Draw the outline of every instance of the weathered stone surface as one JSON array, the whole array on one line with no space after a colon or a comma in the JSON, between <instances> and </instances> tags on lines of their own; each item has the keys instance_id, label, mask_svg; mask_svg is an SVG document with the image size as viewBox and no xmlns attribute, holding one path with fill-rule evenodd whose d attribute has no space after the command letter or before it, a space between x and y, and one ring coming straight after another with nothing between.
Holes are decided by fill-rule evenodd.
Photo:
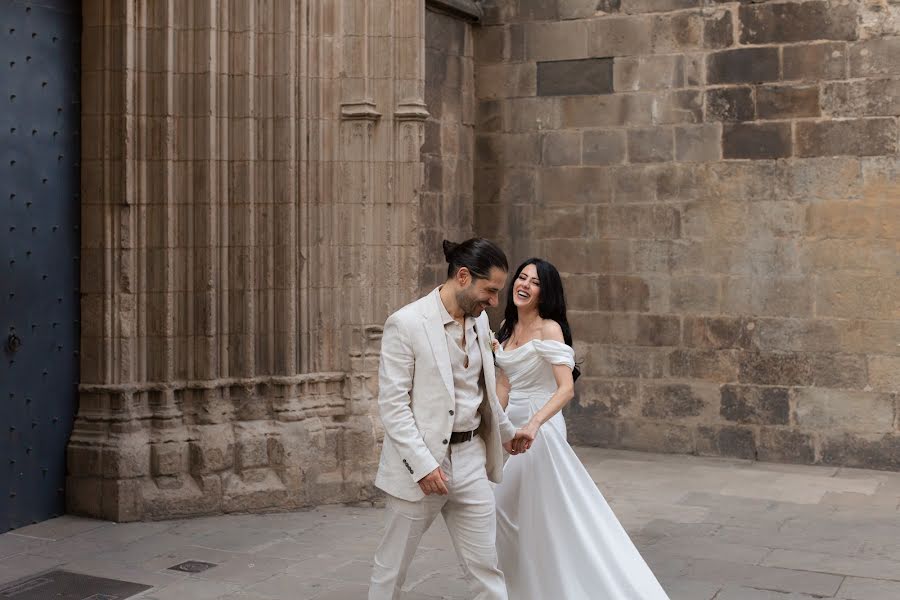
<instances>
[{"instance_id":1,"label":"weathered stone surface","mask_svg":"<svg viewBox=\"0 0 900 600\"><path fill-rule=\"evenodd\" d=\"M684 340L684 345L688 347L715 349L725 349L730 348L745 349L750 347L756 327L756 323L746 318L738 317L686 317L683 322Z\"/></svg>"},{"instance_id":2,"label":"weathered stone surface","mask_svg":"<svg viewBox=\"0 0 900 600\"><path fill-rule=\"evenodd\" d=\"M650 385L644 384L641 391L641 416L656 419L668 419L700 416L714 399L710 389L706 388L698 388L685 384L672 384Z\"/></svg>"},{"instance_id":3,"label":"weathered stone surface","mask_svg":"<svg viewBox=\"0 0 900 600\"><path fill-rule=\"evenodd\" d=\"M796 420L797 425L806 430L817 431L844 431L868 434L879 434L892 433L894 429L894 399L893 395L868 392L833 390L818 388L804 388L797 391L795 402Z\"/></svg>"},{"instance_id":4,"label":"weathered stone surface","mask_svg":"<svg viewBox=\"0 0 900 600\"><path fill-rule=\"evenodd\" d=\"M723 144L723 158L730 159L765 159L784 158L792 155L791 126L787 123L742 123L725 125L722 136Z\"/></svg>"},{"instance_id":5,"label":"weathered stone surface","mask_svg":"<svg viewBox=\"0 0 900 600\"><path fill-rule=\"evenodd\" d=\"M611 95L572 97L561 99L562 121L564 127L600 127L620 125L648 125L652 122L654 99L651 95L617 94Z\"/></svg>"},{"instance_id":6,"label":"weathered stone surface","mask_svg":"<svg viewBox=\"0 0 900 600\"><path fill-rule=\"evenodd\" d=\"M596 291L598 300L598 306L600 310L613 311L647 311L649 304L649 289L646 281L642 278L630 276L607 276L598 278Z\"/></svg>"},{"instance_id":7,"label":"weathered stone surface","mask_svg":"<svg viewBox=\"0 0 900 600\"><path fill-rule=\"evenodd\" d=\"M541 141L541 164L551 166L579 165L581 161L581 136L580 132L556 131L543 134Z\"/></svg>"},{"instance_id":8,"label":"weathered stone surface","mask_svg":"<svg viewBox=\"0 0 900 600\"><path fill-rule=\"evenodd\" d=\"M604 57L629 56L648 54L652 48L652 20L648 18L635 16L613 17L593 20L589 22L588 38L589 42L589 52L591 56Z\"/></svg>"},{"instance_id":9,"label":"weathered stone surface","mask_svg":"<svg viewBox=\"0 0 900 600\"><path fill-rule=\"evenodd\" d=\"M900 79L877 79L857 82L841 82L826 84L823 89L822 107L827 115L840 117L865 116L887 116L900 115Z\"/></svg>"},{"instance_id":10,"label":"weathered stone surface","mask_svg":"<svg viewBox=\"0 0 900 600\"><path fill-rule=\"evenodd\" d=\"M668 124L697 123L702 122L703 102L703 94L698 90L679 90L659 95L654 99L653 108L653 122L658 125Z\"/></svg>"},{"instance_id":11,"label":"weathered stone surface","mask_svg":"<svg viewBox=\"0 0 900 600\"><path fill-rule=\"evenodd\" d=\"M638 402L638 386L635 382L590 378L579 379L579 388L577 403L580 408L585 411L589 410L597 415L610 418L616 418L630 415L636 411L633 407Z\"/></svg>"},{"instance_id":12,"label":"weathered stone surface","mask_svg":"<svg viewBox=\"0 0 900 600\"><path fill-rule=\"evenodd\" d=\"M846 43L821 43L784 46L783 51L783 79L788 80L811 80L809 81L840 79L846 77L848 69L847 65L848 47Z\"/></svg>"},{"instance_id":13,"label":"weathered stone surface","mask_svg":"<svg viewBox=\"0 0 900 600\"><path fill-rule=\"evenodd\" d=\"M717 124L675 126L675 156L676 160L684 162L709 162L721 160L721 146L722 126Z\"/></svg>"},{"instance_id":14,"label":"weathered stone surface","mask_svg":"<svg viewBox=\"0 0 900 600\"><path fill-rule=\"evenodd\" d=\"M695 8L701 5L700 0L622 0L622 11L628 13L648 13L665 12L693 8Z\"/></svg>"},{"instance_id":15,"label":"weathered stone surface","mask_svg":"<svg viewBox=\"0 0 900 600\"><path fill-rule=\"evenodd\" d=\"M674 159L674 137L672 128L630 129L627 134L628 146L628 154L630 162L644 163L668 161Z\"/></svg>"},{"instance_id":16,"label":"weathered stone surface","mask_svg":"<svg viewBox=\"0 0 900 600\"><path fill-rule=\"evenodd\" d=\"M756 44L798 42L812 40L853 40L857 38L856 23L856 11L854 5L834 5L827 1L812 0L798 3L760 4L746 4L739 7L739 17L741 25L740 40L742 44Z\"/></svg>"},{"instance_id":17,"label":"weathered stone surface","mask_svg":"<svg viewBox=\"0 0 900 600\"><path fill-rule=\"evenodd\" d=\"M869 40L851 45L849 54L850 76L854 78L860 77L894 75L900 74L900 65L896 59L897 53L900 49L900 37L885 37L885 38Z\"/></svg>"},{"instance_id":18,"label":"weathered stone surface","mask_svg":"<svg viewBox=\"0 0 900 600\"><path fill-rule=\"evenodd\" d=\"M540 176L540 189L541 199L545 202L556 204L590 204L609 203L612 194L611 175L607 169L600 167L569 167L563 168L542 169Z\"/></svg>"},{"instance_id":19,"label":"weathered stone surface","mask_svg":"<svg viewBox=\"0 0 900 600\"><path fill-rule=\"evenodd\" d=\"M722 88L714 88L706 90L706 119L710 121L717 121L734 122L755 120L755 106L751 87L724 87Z\"/></svg>"},{"instance_id":20,"label":"weathered stone surface","mask_svg":"<svg viewBox=\"0 0 900 600\"><path fill-rule=\"evenodd\" d=\"M812 385L812 371L809 359L807 355L796 353L768 353L746 352L740 355L738 380L742 383L764 385L789 386L799 386Z\"/></svg>"},{"instance_id":21,"label":"weathered stone surface","mask_svg":"<svg viewBox=\"0 0 900 600\"><path fill-rule=\"evenodd\" d=\"M619 422L618 438L620 447L629 449L644 450L651 448L664 448L666 452L688 453L693 450L694 445L690 428L678 424L631 420L623 420Z\"/></svg>"},{"instance_id":22,"label":"weathered stone surface","mask_svg":"<svg viewBox=\"0 0 900 600\"><path fill-rule=\"evenodd\" d=\"M704 30L704 22L701 16L692 12L680 12L667 15L658 15L653 19L652 34L653 52L658 53L681 52L696 49L702 46Z\"/></svg>"},{"instance_id":23,"label":"weathered stone surface","mask_svg":"<svg viewBox=\"0 0 900 600\"><path fill-rule=\"evenodd\" d=\"M626 152L626 140L625 133L620 130L597 130L584 132L582 142L582 162L586 165L608 165L619 164L625 160Z\"/></svg>"},{"instance_id":24,"label":"weathered stone surface","mask_svg":"<svg viewBox=\"0 0 900 600\"><path fill-rule=\"evenodd\" d=\"M598 377L651 378L660 378L663 374L666 360L665 351L645 348L633 348L613 346L593 346L591 350L586 371Z\"/></svg>"},{"instance_id":25,"label":"weathered stone surface","mask_svg":"<svg viewBox=\"0 0 900 600\"><path fill-rule=\"evenodd\" d=\"M689 314L718 313L720 301L720 282L717 278L699 275L673 278L671 285L671 305L675 310Z\"/></svg>"},{"instance_id":26,"label":"weathered stone surface","mask_svg":"<svg viewBox=\"0 0 900 600\"><path fill-rule=\"evenodd\" d=\"M866 361L864 357L857 355L829 353L813 354L810 359L812 375L812 384L817 387L841 389L862 389L866 387L868 378Z\"/></svg>"},{"instance_id":27,"label":"weathered stone surface","mask_svg":"<svg viewBox=\"0 0 900 600\"><path fill-rule=\"evenodd\" d=\"M684 57L671 55L661 56L655 56L623 57L614 59L614 87L617 92L638 91L675 88L685 87L685 80Z\"/></svg>"},{"instance_id":28,"label":"weathered stone surface","mask_svg":"<svg viewBox=\"0 0 900 600\"><path fill-rule=\"evenodd\" d=\"M563 61L573 59L582 59L588 56L588 30L586 24L581 20L565 21L529 23L525 25L526 49L526 55L529 60L538 61Z\"/></svg>"},{"instance_id":29,"label":"weathered stone surface","mask_svg":"<svg viewBox=\"0 0 900 600\"><path fill-rule=\"evenodd\" d=\"M739 364L739 358L736 352L729 350L697 350L679 349L672 352L669 356L669 373L676 377L685 377L720 382L733 382L737 380Z\"/></svg>"},{"instance_id":30,"label":"weathered stone surface","mask_svg":"<svg viewBox=\"0 0 900 600\"><path fill-rule=\"evenodd\" d=\"M790 425L790 392L788 388L780 387L767 387L726 385L721 388L721 404L720 413L723 419L744 424L767 425Z\"/></svg>"},{"instance_id":31,"label":"weathered stone surface","mask_svg":"<svg viewBox=\"0 0 900 600\"><path fill-rule=\"evenodd\" d=\"M868 360L868 375L870 385L876 390L890 392L900 393L900 357L892 356L870 356Z\"/></svg>"},{"instance_id":32,"label":"weathered stone surface","mask_svg":"<svg viewBox=\"0 0 900 600\"><path fill-rule=\"evenodd\" d=\"M613 92L613 60L606 58L593 58L588 59L542 62L537 63L537 92L538 96L609 94Z\"/></svg>"},{"instance_id":33,"label":"weathered stone surface","mask_svg":"<svg viewBox=\"0 0 900 600\"><path fill-rule=\"evenodd\" d=\"M797 123L797 155L805 157L847 155L866 156L892 154L897 151L898 126L896 120L883 118L837 121L803 122Z\"/></svg>"},{"instance_id":34,"label":"weathered stone surface","mask_svg":"<svg viewBox=\"0 0 900 600\"><path fill-rule=\"evenodd\" d=\"M815 117L820 115L819 96L819 88L815 86L796 87L792 86L761 86L756 89L756 114L759 119L783 119L799 117Z\"/></svg>"},{"instance_id":35,"label":"weathered stone surface","mask_svg":"<svg viewBox=\"0 0 900 600\"><path fill-rule=\"evenodd\" d=\"M703 455L720 455L752 460L756 458L756 447L755 432L750 428L734 426L728 426L712 427L702 426L697 429L696 436L696 453Z\"/></svg>"},{"instance_id":36,"label":"weathered stone surface","mask_svg":"<svg viewBox=\"0 0 900 600\"><path fill-rule=\"evenodd\" d=\"M762 427L759 432L757 448L758 459L765 461L788 462L813 463L816 459L816 443L814 435L787 428Z\"/></svg>"},{"instance_id":37,"label":"weathered stone surface","mask_svg":"<svg viewBox=\"0 0 900 600\"><path fill-rule=\"evenodd\" d=\"M832 464L853 467L860 467L884 469L896 471L900 469L900 439L895 435L871 436L858 436L848 433L841 435L823 436L821 461L826 464Z\"/></svg>"},{"instance_id":38,"label":"weathered stone surface","mask_svg":"<svg viewBox=\"0 0 900 600\"><path fill-rule=\"evenodd\" d=\"M704 21L703 40L703 44L704 48L715 49L721 49L729 47L734 44L734 31L733 16L730 10L724 10L712 16L706 17Z\"/></svg>"},{"instance_id":39,"label":"weathered stone surface","mask_svg":"<svg viewBox=\"0 0 900 600\"><path fill-rule=\"evenodd\" d=\"M778 49L771 47L743 48L712 53L707 56L707 83L712 84L758 83L778 80L780 76L780 70Z\"/></svg>"}]
</instances>

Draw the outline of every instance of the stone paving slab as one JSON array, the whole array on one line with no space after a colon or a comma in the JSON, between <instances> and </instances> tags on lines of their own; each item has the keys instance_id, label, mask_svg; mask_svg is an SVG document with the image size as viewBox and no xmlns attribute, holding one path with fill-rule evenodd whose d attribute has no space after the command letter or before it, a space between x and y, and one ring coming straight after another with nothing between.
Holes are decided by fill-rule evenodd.
<instances>
[{"instance_id":1,"label":"stone paving slab","mask_svg":"<svg viewBox=\"0 0 900 600\"><path fill-rule=\"evenodd\" d=\"M673 600L812 600L817 597L844 600L900 600L900 474L842 468L768 464L748 461L578 448L577 452ZM220 516L160 522L118 524L67 516L0 535L0 584L54 568L152 586L135 600L352 600L365 598L372 555L380 537L383 510L373 507L326 506L303 512ZM470 597L444 526L440 519L425 536L409 572L404 600L461 600ZM188 560L212 562L218 566L194 575L168 569Z\"/></svg>"}]
</instances>

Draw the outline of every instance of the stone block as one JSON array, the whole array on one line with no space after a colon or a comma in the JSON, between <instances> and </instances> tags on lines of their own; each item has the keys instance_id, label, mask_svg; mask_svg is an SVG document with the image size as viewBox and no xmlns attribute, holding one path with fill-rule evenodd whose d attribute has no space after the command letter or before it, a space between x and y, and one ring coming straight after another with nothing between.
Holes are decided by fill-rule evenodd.
<instances>
[{"instance_id":1,"label":"stone block","mask_svg":"<svg viewBox=\"0 0 900 600\"><path fill-rule=\"evenodd\" d=\"M588 30L585 22L579 20L575 21L565 21L534 23L525 24L526 50L526 57L533 61L562 61L570 59L583 59L589 56L588 49Z\"/></svg>"},{"instance_id":2,"label":"stone block","mask_svg":"<svg viewBox=\"0 0 900 600\"><path fill-rule=\"evenodd\" d=\"M536 134L481 134L476 137L475 146L475 155L477 160L486 165L539 165L541 154L541 137Z\"/></svg>"},{"instance_id":3,"label":"stone block","mask_svg":"<svg viewBox=\"0 0 900 600\"><path fill-rule=\"evenodd\" d=\"M503 131L504 122L503 113L504 103L499 100L479 101L476 106L476 117L475 126L478 131L487 133ZM440 126L437 122L429 120L426 124L425 131L425 144L422 148L422 153L425 154L439 150L440 136Z\"/></svg>"},{"instance_id":4,"label":"stone block","mask_svg":"<svg viewBox=\"0 0 900 600\"><path fill-rule=\"evenodd\" d=\"M796 126L796 154L802 157L848 155L858 156L868 156L893 154L897 152L898 129L896 120L891 118L873 118L838 121L798 122Z\"/></svg>"},{"instance_id":5,"label":"stone block","mask_svg":"<svg viewBox=\"0 0 900 600\"><path fill-rule=\"evenodd\" d=\"M886 37L857 43L850 46L849 61L850 77L854 78L891 75L900 75L900 62L896 59L900 51L900 37Z\"/></svg>"},{"instance_id":6,"label":"stone block","mask_svg":"<svg viewBox=\"0 0 900 600\"><path fill-rule=\"evenodd\" d=\"M638 386L634 382L615 380L591 378L580 378L577 387L578 406L584 410L589 409L599 416L609 418L617 418L630 415L637 410L633 406L637 404L638 396Z\"/></svg>"},{"instance_id":7,"label":"stone block","mask_svg":"<svg viewBox=\"0 0 900 600\"><path fill-rule=\"evenodd\" d=\"M544 242L545 255L550 256L560 272L570 273L593 274L597 272L623 272L628 270L629 254L627 240L577 240L551 239Z\"/></svg>"},{"instance_id":8,"label":"stone block","mask_svg":"<svg viewBox=\"0 0 900 600\"><path fill-rule=\"evenodd\" d=\"M750 121L755 120L755 106L751 87L724 87L722 88L711 88L706 91L706 120L731 122Z\"/></svg>"},{"instance_id":9,"label":"stone block","mask_svg":"<svg viewBox=\"0 0 900 600\"><path fill-rule=\"evenodd\" d=\"M533 97L531 98L517 98L508 100L504 103L506 107L505 116L508 131L516 133L537 131L550 129L552 130L559 129L562 125L559 99L551 97Z\"/></svg>"},{"instance_id":10,"label":"stone block","mask_svg":"<svg viewBox=\"0 0 900 600\"><path fill-rule=\"evenodd\" d=\"M632 238L670 239L680 237L680 214L676 207L665 205L627 205L623 206L597 207L598 230L602 232L604 237L611 239Z\"/></svg>"},{"instance_id":11,"label":"stone block","mask_svg":"<svg viewBox=\"0 0 900 600\"><path fill-rule=\"evenodd\" d=\"M780 65L778 49L773 47L762 47L758 48L743 48L714 52L707 57L707 83L714 84L760 83L779 80L780 76Z\"/></svg>"},{"instance_id":12,"label":"stone block","mask_svg":"<svg viewBox=\"0 0 900 600\"><path fill-rule=\"evenodd\" d=\"M639 277L621 275L623 276L601 276L597 282L596 292L599 311L647 311L649 304L649 288L646 281Z\"/></svg>"},{"instance_id":13,"label":"stone block","mask_svg":"<svg viewBox=\"0 0 900 600\"><path fill-rule=\"evenodd\" d=\"M744 277L730 277L723 280L722 309L726 314L747 314L767 316L779 316L800 317L811 316L813 311L813 283L808 277L786 277L767 275L768 268L761 268L759 275Z\"/></svg>"},{"instance_id":14,"label":"stone block","mask_svg":"<svg viewBox=\"0 0 900 600\"><path fill-rule=\"evenodd\" d=\"M621 10L626 13L630 14L641 13L649 13L666 12L694 8L696 8L702 5L701 0L621 0Z\"/></svg>"},{"instance_id":15,"label":"stone block","mask_svg":"<svg viewBox=\"0 0 900 600\"><path fill-rule=\"evenodd\" d=\"M661 162L673 160L674 156L674 139L673 130L669 128L658 127L649 129L632 129L627 132L628 154L630 162L641 163Z\"/></svg>"},{"instance_id":16,"label":"stone block","mask_svg":"<svg viewBox=\"0 0 900 600\"><path fill-rule=\"evenodd\" d=\"M896 301L900 294L900 278L877 275L847 274L832 274L818 277L816 284L816 309L818 315L851 318L883 319L888 320L900 318L900 304Z\"/></svg>"},{"instance_id":17,"label":"stone block","mask_svg":"<svg viewBox=\"0 0 900 600\"><path fill-rule=\"evenodd\" d=\"M756 460L756 443L754 430L746 427L732 426L720 426L716 427L702 426L697 429L695 436L696 453L702 455L727 456L738 458Z\"/></svg>"},{"instance_id":18,"label":"stone block","mask_svg":"<svg viewBox=\"0 0 900 600\"><path fill-rule=\"evenodd\" d=\"M795 416L797 425L804 429L814 431L827 431L831 430L871 434L894 433L894 397L890 394L857 391L835 390L816 388L804 388L796 391L795 404Z\"/></svg>"},{"instance_id":19,"label":"stone block","mask_svg":"<svg viewBox=\"0 0 900 600\"><path fill-rule=\"evenodd\" d=\"M619 423L619 443L622 448L645 451L676 453L691 453L694 447L691 429L685 426L664 422L659 422L628 420L624 420Z\"/></svg>"},{"instance_id":20,"label":"stone block","mask_svg":"<svg viewBox=\"0 0 900 600\"><path fill-rule=\"evenodd\" d=\"M770 4L747 4L740 6L738 14L741 26L740 40L742 44L790 43L814 40L855 40L857 36L857 17L855 5L836 5L823 0L812 0L803 2Z\"/></svg>"},{"instance_id":21,"label":"stone block","mask_svg":"<svg viewBox=\"0 0 900 600\"><path fill-rule=\"evenodd\" d=\"M785 428L771 427L762 427L759 432L758 441L758 460L765 461L800 463L810 464L816 461L816 442L813 434Z\"/></svg>"},{"instance_id":22,"label":"stone block","mask_svg":"<svg viewBox=\"0 0 900 600\"><path fill-rule=\"evenodd\" d=\"M559 18L558 2L547 2L544 0L516 0L518 18L523 21L552 20Z\"/></svg>"},{"instance_id":23,"label":"stone block","mask_svg":"<svg viewBox=\"0 0 900 600\"><path fill-rule=\"evenodd\" d=\"M825 113L831 116L844 117L875 116L889 116L900 115L900 79L880 79L864 81L827 83L823 88L822 97L822 106Z\"/></svg>"},{"instance_id":24,"label":"stone block","mask_svg":"<svg viewBox=\"0 0 900 600\"><path fill-rule=\"evenodd\" d=\"M269 462L267 440L263 437L250 437L239 440L236 444L236 461L235 468L240 471L260 467L268 466Z\"/></svg>"},{"instance_id":25,"label":"stone block","mask_svg":"<svg viewBox=\"0 0 900 600\"><path fill-rule=\"evenodd\" d=\"M578 402L579 398L576 394L576 399L569 403L564 412L567 423L567 435L571 443L590 446L609 447L618 447L618 421L605 416L603 409L596 409L592 406L582 408Z\"/></svg>"},{"instance_id":26,"label":"stone block","mask_svg":"<svg viewBox=\"0 0 900 600\"><path fill-rule=\"evenodd\" d=\"M665 55L663 56L623 57L614 59L614 87L617 92L655 90L685 87L685 79L684 56Z\"/></svg>"},{"instance_id":27,"label":"stone block","mask_svg":"<svg viewBox=\"0 0 900 600\"><path fill-rule=\"evenodd\" d=\"M868 356L868 373L869 383L872 388L876 390L888 392L900 392L900 357L896 356Z\"/></svg>"},{"instance_id":28,"label":"stone block","mask_svg":"<svg viewBox=\"0 0 900 600\"><path fill-rule=\"evenodd\" d=\"M756 325L754 321L741 317L699 317L685 316L683 325L684 335L684 345L691 348L710 349L746 349L751 346Z\"/></svg>"},{"instance_id":29,"label":"stone block","mask_svg":"<svg viewBox=\"0 0 900 600\"><path fill-rule=\"evenodd\" d=\"M709 162L721 160L721 148L722 126L718 124L703 124L701 125L675 126L675 159L680 162Z\"/></svg>"},{"instance_id":30,"label":"stone block","mask_svg":"<svg viewBox=\"0 0 900 600\"><path fill-rule=\"evenodd\" d=\"M720 282L718 278L699 275L675 277L671 280L671 292L670 300L673 310L689 314L706 313L718 313L720 302Z\"/></svg>"},{"instance_id":31,"label":"stone block","mask_svg":"<svg viewBox=\"0 0 900 600\"><path fill-rule=\"evenodd\" d=\"M656 419L675 419L700 416L711 406L715 405L717 400L715 390L709 386L678 384L644 384L641 388L641 416Z\"/></svg>"},{"instance_id":32,"label":"stone block","mask_svg":"<svg viewBox=\"0 0 900 600\"><path fill-rule=\"evenodd\" d=\"M626 142L625 133L620 130L594 130L583 132L582 143L582 162L586 165L608 165L619 164L624 161L626 152Z\"/></svg>"},{"instance_id":33,"label":"stone block","mask_svg":"<svg viewBox=\"0 0 900 600\"><path fill-rule=\"evenodd\" d=\"M652 49L652 19L640 16L625 16L621 17L610 17L589 21L588 30L589 52L591 56L605 57L630 56L649 54Z\"/></svg>"},{"instance_id":34,"label":"stone block","mask_svg":"<svg viewBox=\"0 0 900 600\"><path fill-rule=\"evenodd\" d=\"M542 150L541 155L541 164L548 166L580 165L582 152L581 143L581 133L576 131L554 131L542 134L541 139Z\"/></svg>"},{"instance_id":35,"label":"stone block","mask_svg":"<svg viewBox=\"0 0 900 600\"><path fill-rule=\"evenodd\" d=\"M790 425L790 389L782 387L767 387L736 385L726 385L721 388L721 397L720 414L723 419L743 424L768 425Z\"/></svg>"},{"instance_id":36,"label":"stone block","mask_svg":"<svg viewBox=\"0 0 900 600\"><path fill-rule=\"evenodd\" d=\"M480 167L475 170L475 195L479 204L505 203L503 204L531 203L537 194L536 185L537 174L535 168L484 167Z\"/></svg>"},{"instance_id":37,"label":"stone block","mask_svg":"<svg viewBox=\"0 0 900 600\"><path fill-rule=\"evenodd\" d=\"M607 169L600 167L561 167L555 168L543 169L540 174L540 188L541 200L546 203L565 204L592 204L609 203L612 193L610 174Z\"/></svg>"},{"instance_id":38,"label":"stone block","mask_svg":"<svg viewBox=\"0 0 900 600\"><path fill-rule=\"evenodd\" d=\"M840 79L847 77L848 67L848 47L846 43L834 42L826 43L807 44L787 46L783 47L783 80L799 80L814 81Z\"/></svg>"},{"instance_id":39,"label":"stone block","mask_svg":"<svg viewBox=\"0 0 900 600\"><path fill-rule=\"evenodd\" d=\"M722 140L723 147L722 151L724 159L770 159L785 158L792 155L791 125L787 123L740 123L724 125Z\"/></svg>"},{"instance_id":40,"label":"stone block","mask_svg":"<svg viewBox=\"0 0 900 600\"><path fill-rule=\"evenodd\" d=\"M677 346L680 339L680 327L677 317L664 315L654 315L619 313L585 313L572 311L571 322L573 328L579 332L579 339L593 343L616 344L626 346Z\"/></svg>"},{"instance_id":41,"label":"stone block","mask_svg":"<svg viewBox=\"0 0 900 600\"><path fill-rule=\"evenodd\" d=\"M187 471L187 449L185 444L177 442L171 443L155 443L151 445L151 472L154 477L176 475L183 473Z\"/></svg>"},{"instance_id":42,"label":"stone block","mask_svg":"<svg viewBox=\"0 0 900 600\"><path fill-rule=\"evenodd\" d=\"M567 307L569 311L594 311L598 310L597 292L597 279L592 276L575 275L562 277L563 284L565 292ZM574 212L570 206L559 211L563 213L569 213ZM576 213L578 218L582 218L580 213Z\"/></svg>"},{"instance_id":43,"label":"stone block","mask_svg":"<svg viewBox=\"0 0 900 600\"><path fill-rule=\"evenodd\" d=\"M614 88L613 83L613 60L608 58L590 58L578 60L563 60L537 63L537 95L542 96L561 96L611 94Z\"/></svg>"},{"instance_id":44,"label":"stone block","mask_svg":"<svg viewBox=\"0 0 900 600\"><path fill-rule=\"evenodd\" d=\"M541 211L539 219L532 219L533 234L537 239L550 238L561 238L580 239L590 234L586 207L582 206L568 206L563 208L549 207ZM567 297L569 296L567 289Z\"/></svg>"},{"instance_id":45,"label":"stone block","mask_svg":"<svg viewBox=\"0 0 900 600\"><path fill-rule=\"evenodd\" d=\"M679 349L672 352L669 356L669 373L675 377L693 378L717 382L733 382L737 380L739 363L739 356L737 352L730 350L709 350Z\"/></svg>"},{"instance_id":46,"label":"stone block","mask_svg":"<svg viewBox=\"0 0 900 600\"><path fill-rule=\"evenodd\" d=\"M810 362L812 374L812 386L823 388L846 389L863 389L867 384L867 366L865 357L860 355L833 353L818 353L810 355Z\"/></svg>"},{"instance_id":47,"label":"stone block","mask_svg":"<svg viewBox=\"0 0 900 600\"><path fill-rule=\"evenodd\" d=\"M733 20L733 13L729 10L724 10L710 16L705 17L703 24L703 47L709 49L721 49L731 47L735 42Z\"/></svg>"},{"instance_id":48,"label":"stone block","mask_svg":"<svg viewBox=\"0 0 900 600\"><path fill-rule=\"evenodd\" d=\"M533 63L505 63L494 65L482 65L476 70L475 87L476 97L480 99L500 99L532 96L536 95L537 85L537 66ZM433 115L437 118L441 117L432 110ZM428 103L430 109L434 103Z\"/></svg>"},{"instance_id":49,"label":"stone block","mask_svg":"<svg viewBox=\"0 0 900 600\"><path fill-rule=\"evenodd\" d=\"M649 125L652 120L654 96L645 94L616 94L612 95L588 96L562 98L561 102L562 118L562 126L567 127L599 127L628 125L632 126Z\"/></svg>"},{"instance_id":50,"label":"stone block","mask_svg":"<svg viewBox=\"0 0 900 600\"><path fill-rule=\"evenodd\" d=\"M886 434L879 436L860 436L847 433L827 436L822 435L821 463L850 467L857 467L895 471L900 470L900 436L893 434Z\"/></svg>"},{"instance_id":51,"label":"stone block","mask_svg":"<svg viewBox=\"0 0 900 600\"><path fill-rule=\"evenodd\" d=\"M703 119L703 93L698 90L679 90L667 93L655 95L653 105L653 124L700 123Z\"/></svg>"},{"instance_id":52,"label":"stone block","mask_svg":"<svg viewBox=\"0 0 900 600\"><path fill-rule=\"evenodd\" d=\"M683 52L697 49L703 47L704 21L701 15L693 12L685 12L654 16L652 28L652 37L653 51L658 54Z\"/></svg>"},{"instance_id":53,"label":"stone block","mask_svg":"<svg viewBox=\"0 0 900 600\"><path fill-rule=\"evenodd\" d=\"M788 386L799 386L812 385L812 370L808 355L796 353L777 353L745 352L740 354L738 382L745 384Z\"/></svg>"},{"instance_id":54,"label":"stone block","mask_svg":"<svg viewBox=\"0 0 900 600\"><path fill-rule=\"evenodd\" d=\"M599 377L626 378L659 378L663 376L665 365L665 351L646 347L638 348L615 346L592 346L590 352L584 372Z\"/></svg>"},{"instance_id":55,"label":"stone block","mask_svg":"<svg viewBox=\"0 0 900 600\"><path fill-rule=\"evenodd\" d=\"M800 117L815 117L821 114L819 103L819 86L762 86L756 89L756 114L759 119L784 119Z\"/></svg>"},{"instance_id":56,"label":"stone block","mask_svg":"<svg viewBox=\"0 0 900 600\"><path fill-rule=\"evenodd\" d=\"M598 9L596 0L557 0L557 6L559 18L564 20L585 18L589 17L593 17Z\"/></svg>"}]
</instances>

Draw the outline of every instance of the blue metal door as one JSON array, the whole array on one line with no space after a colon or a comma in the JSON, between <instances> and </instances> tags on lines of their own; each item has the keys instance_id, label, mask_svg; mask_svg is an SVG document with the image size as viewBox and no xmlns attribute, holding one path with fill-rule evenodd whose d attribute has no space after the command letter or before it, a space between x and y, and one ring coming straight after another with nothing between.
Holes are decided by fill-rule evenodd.
<instances>
[{"instance_id":1,"label":"blue metal door","mask_svg":"<svg viewBox=\"0 0 900 600\"><path fill-rule=\"evenodd\" d=\"M69 0L0 0L0 160L0 329L0 532L64 513L65 502L66 447L77 405L79 322L79 168L81 3Z\"/></svg>"}]
</instances>

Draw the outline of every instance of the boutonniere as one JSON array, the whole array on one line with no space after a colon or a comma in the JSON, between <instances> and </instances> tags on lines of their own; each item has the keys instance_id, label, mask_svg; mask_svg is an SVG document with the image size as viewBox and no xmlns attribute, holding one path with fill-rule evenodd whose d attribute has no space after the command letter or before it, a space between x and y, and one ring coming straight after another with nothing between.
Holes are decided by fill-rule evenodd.
<instances>
[{"instance_id":1,"label":"boutonniere","mask_svg":"<svg viewBox=\"0 0 900 600\"><path fill-rule=\"evenodd\" d=\"M489 330L489 342L492 353L495 357L500 345L499 341L496 338L496 336L493 330Z\"/></svg>"}]
</instances>

